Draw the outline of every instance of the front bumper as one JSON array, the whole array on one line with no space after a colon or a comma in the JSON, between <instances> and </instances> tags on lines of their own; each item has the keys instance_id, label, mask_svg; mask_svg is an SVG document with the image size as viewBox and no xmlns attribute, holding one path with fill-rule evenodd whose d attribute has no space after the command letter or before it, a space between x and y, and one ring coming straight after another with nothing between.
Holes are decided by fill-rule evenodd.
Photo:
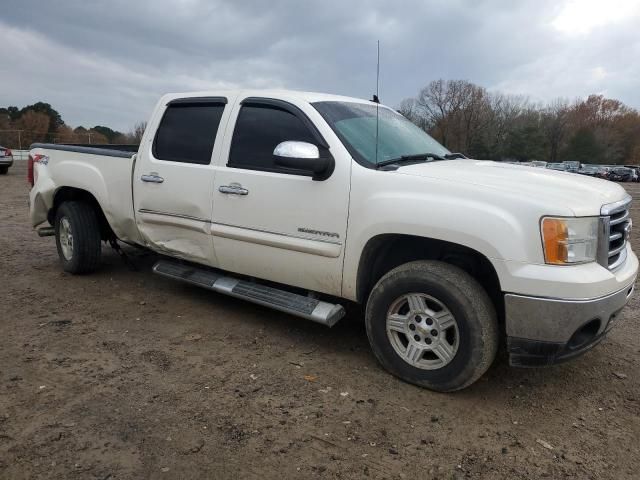
<instances>
[{"instance_id":1,"label":"front bumper","mask_svg":"<svg viewBox=\"0 0 640 480\"><path fill-rule=\"evenodd\" d=\"M543 366L565 361L585 352L599 343L613 326L620 312L624 307L633 293L635 278L630 284L610 295L591 299L577 300L535 297L513 294L505 294L505 316L507 332L507 343L511 366Z\"/></svg>"}]
</instances>

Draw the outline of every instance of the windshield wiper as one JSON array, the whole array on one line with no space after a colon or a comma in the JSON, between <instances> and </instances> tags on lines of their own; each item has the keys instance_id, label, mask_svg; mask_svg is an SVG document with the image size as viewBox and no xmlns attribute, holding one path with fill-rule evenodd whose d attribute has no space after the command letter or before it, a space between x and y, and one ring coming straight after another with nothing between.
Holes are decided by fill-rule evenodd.
<instances>
[{"instance_id":1,"label":"windshield wiper","mask_svg":"<svg viewBox=\"0 0 640 480\"><path fill-rule=\"evenodd\" d=\"M405 155L386 160L381 162L377 163L376 168L384 167L389 165L405 163L410 162L415 162L435 160L444 160L444 158L436 154L430 153L423 153L421 154Z\"/></svg>"},{"instance_id":2,"label":"windshield wiper","mask_svg":"<svg viewBox=\"0 0 640 480\"><path fill-rule=\"evenodd\" d=\"M461 153L449 153L444 155L444 158L448 160L459 159L467 159L468 157Z\"/></svg>"}]
</instances>

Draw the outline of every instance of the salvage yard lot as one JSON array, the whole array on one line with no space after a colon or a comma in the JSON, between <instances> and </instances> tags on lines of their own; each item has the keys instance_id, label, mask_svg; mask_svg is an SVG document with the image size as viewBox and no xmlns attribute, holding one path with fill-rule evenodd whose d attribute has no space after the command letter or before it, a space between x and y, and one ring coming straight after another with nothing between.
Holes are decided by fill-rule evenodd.
<instances>
[{"instance_id":1,"label":"salvage yard lot","mask_svg":"<svg viewBox=\"0 0 640 480\"><path fill-rule=\"evenodd\" d=\"M363 323L355 310L332 329L150 274L154 256L131 251L139 271L130 271L110 249L103 248L103 269L89 277L64 274L59 266L53 237L39 238L28 224L26 164L19 162L0 180L0 478L128 479L133 478L532 478L636 478L640 457L640 295L636 294L606 342L573 362L543 370L510 369L503 355L477 384L457 394L439 394L402 383L382 370L370 352ZM640 184L624 184L636 201L632 211L634 223L640 226ZM635 251L640 250L638 230L631 235Z\"/></svg>"}]
</instances>

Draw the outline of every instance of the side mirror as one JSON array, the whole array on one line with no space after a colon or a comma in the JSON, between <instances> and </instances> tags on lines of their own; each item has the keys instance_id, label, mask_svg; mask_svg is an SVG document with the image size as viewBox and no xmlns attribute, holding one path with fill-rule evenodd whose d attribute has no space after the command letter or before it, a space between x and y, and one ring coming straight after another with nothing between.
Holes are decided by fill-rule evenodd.
<instances>
[{"instance_id":1,"label":"side mirror","mask_svg":"<svg viewBox=\"0 0 640 480\"><path fill-rule=\"evenodd\" d=\"M333 171L334 163L332 156L328 153L321 156L319 148L317 146L310 143L299 141L286 141L277 145L273 152L275 159L275 164L279 166L307 172L311 175L313 180L323 180L329 177Z\"/></svg>"}]
</instances>

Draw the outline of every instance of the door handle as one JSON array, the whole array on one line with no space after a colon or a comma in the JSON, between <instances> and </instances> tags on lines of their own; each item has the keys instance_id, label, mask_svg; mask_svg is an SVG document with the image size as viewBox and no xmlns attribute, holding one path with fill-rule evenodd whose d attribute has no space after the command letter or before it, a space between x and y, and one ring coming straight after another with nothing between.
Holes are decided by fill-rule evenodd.
<instances>
[{"instance_id":1,"label":"door handle","mask_svg":"<svg viewBox=\"0 0 640 480\"><path fill-rule=\"evenodd\" d=\"M241 195L243 196L248 195L249 191L245 188L239 184L233 183L229 185L224 185L219 187L219 192L227 194Z\"/></svg>"},{"instance_id":2,"label":"door handle","mask_svg":"<svg viewBox=\"0 0 640 480\"><path fill-rule=\"evenodd\" d=\"M160 176L155 172L151 172L150 174L143 174L141 177L141 181L145 182L154 183L162 183L164 182L164 178Z\"/></svg>"}]
</instances>

